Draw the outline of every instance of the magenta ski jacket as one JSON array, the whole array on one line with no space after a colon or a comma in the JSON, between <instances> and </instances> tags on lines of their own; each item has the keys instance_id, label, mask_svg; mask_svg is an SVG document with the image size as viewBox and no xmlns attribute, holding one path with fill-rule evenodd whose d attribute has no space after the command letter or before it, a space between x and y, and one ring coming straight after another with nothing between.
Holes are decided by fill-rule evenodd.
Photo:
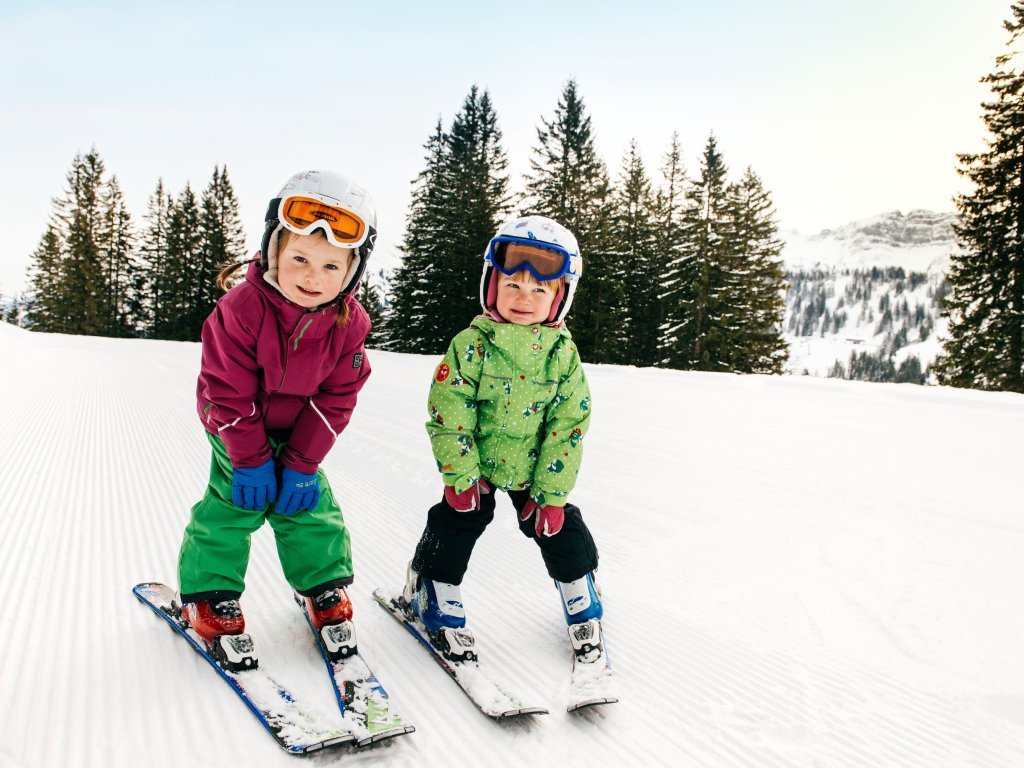
<instances>
[{"instance_id":1,"label":"magenta ski jacket","mask_svg":"<svg viewBox=\"0 0 1024 768\"><path fill-rule=\"evenodd\" d=\"M197 408L206 430L222 439L234 468L258 466L272 457L268 434L288 443L279 456L284 465L302 473L313 474L349 421L359 393L371 371L363 346L371 324L365 310L352 295L344 299L350 310L347 326L337 327L338 301L313 311L296 305L263 279L263 271L253 262L242 281L221 298L205 322L202 333L202 364L197 389Z\"/></svg>"}]
</instances>

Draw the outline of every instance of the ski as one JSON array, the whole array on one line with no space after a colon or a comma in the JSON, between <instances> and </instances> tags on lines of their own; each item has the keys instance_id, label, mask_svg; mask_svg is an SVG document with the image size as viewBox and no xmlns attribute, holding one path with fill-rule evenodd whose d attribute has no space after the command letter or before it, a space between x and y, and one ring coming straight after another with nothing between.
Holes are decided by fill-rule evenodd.
<instances>
[{"instance_id":1,"label":"ski","mask_svg":"<svg viewBox=\"0 0 1024 768\"><path fill-rule=\"evenodd\" d=\"M524 715L547 714L548 710L544 707L524 705L521 700L506 691L489 677L476 660L470 661L453 661L446 659L431 641L425 628L418 619L410 619L406 613L404 601L399 597L388 595L383 589L376 589L373 593L375 599L386 611L406 628L431 654L435 660L457 683L482 713L496 719L510 718Z\"/></svg>"},{"instance_id":2,"label":"ski","mask_svg":"<svg viewBox=\"0 0 1024 768\"><path fill-rule=\"evenodd\" d=\"M148 582L133 586L133 595L160 617L216 670L218 674L241 699L282 748L293 754L304 754L332 746L354 742L357 736L332 724L327 718L317 716L303 709L292 694L259 666L235 672L224 669L212 654L205 641L194 632L183 617L173 589L161 583Z\"/></svg>"},{"instance_id":3,"label":"ski","mask_svg":"<svg viewBox=\"0 0 1024 768\"><path fill-rule=\"evenodd\" d=\"M618 702L608 656L605 646L600 620L592 620L578 624L570 625L568 629L570 641L573 648L573 666L567 711L572 712L599 705Z\"/></svg>"},{"instance_id":4,"label":"ski","mask_svg":"<svg viewBox=\"0 0 1024 768\"><path fill-rule=\"evenodd\" d=\"M328 671L339 708L347 726L354 735L356 746L364 746L376 742L414 732L415 727L403 720L392 707L388 694L358 651L339 660L332 660L328 648L328 644L335 649L351 641L351 621L337 626L325 626L320 633L314 628L303 599L295 595L296 601L302 610Z\"/></svg>"}]
</instances>

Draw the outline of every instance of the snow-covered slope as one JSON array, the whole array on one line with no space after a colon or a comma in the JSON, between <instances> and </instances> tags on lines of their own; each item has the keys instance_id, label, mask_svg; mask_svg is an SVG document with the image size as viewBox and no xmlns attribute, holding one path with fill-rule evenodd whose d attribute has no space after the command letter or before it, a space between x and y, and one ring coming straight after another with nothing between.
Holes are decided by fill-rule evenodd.
<instances>
[{"instance_id":1,"label":"snow-covered slope","mask_svg":"<svg viewBox=\"0 0 1024 768\"><path fill-rule=\"evenodd\" d=\"M687 765L720 768L814 766L1009 768L1024 765L1024 558L1024 522L1021 518L1024 399L1015 395L800 378L721 375L589 366L596 412L575 497L599 540L610 649L623 695L621 703L580 716L562 712L569 667L568 646L555 594L532 545L518 533L507 499L475 555L463 591L484 659L507 684L550 705L553 714L532 722L497 724L478 714L405 632L371 602L372 587L397 584L439 487L422 424L432 358L372 352L374 371L353 421L325 465L353 533L357 571L354 593L362 647L417 733L358 753L346 748L309 758L310 765L441 766ZM174 581L180 533L205 483L209 451L192 407L199 348L193 344L37 335L1 324L0 497L4 529L0 542L0 766L294 766L208 668L130 595L135 581ZM255 537L244 607L266 663L308 703L328 712L333 705L325 675L277 565L272 538L265 528Z\"/></svg>"}]
</instances>

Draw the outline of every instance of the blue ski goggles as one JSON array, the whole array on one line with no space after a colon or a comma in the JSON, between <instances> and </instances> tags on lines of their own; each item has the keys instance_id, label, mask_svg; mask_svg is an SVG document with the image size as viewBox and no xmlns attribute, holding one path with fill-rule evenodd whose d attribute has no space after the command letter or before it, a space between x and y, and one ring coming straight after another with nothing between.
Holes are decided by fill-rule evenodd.
<instances>
[{"instance_id":1,"label":"blue ski goggles","mask_svg":"<svg viewBox=\"0 0 1024 768\"><path fill-rule=\"evenodd\" d=\"M561 247L551 244L506 236L497 236L489 242L486 258L500 272L506 275L513 275L525 269L538 281L546 281L561 278L573 272L571 265L571 254Z\"/></svg>"}]
</instances>

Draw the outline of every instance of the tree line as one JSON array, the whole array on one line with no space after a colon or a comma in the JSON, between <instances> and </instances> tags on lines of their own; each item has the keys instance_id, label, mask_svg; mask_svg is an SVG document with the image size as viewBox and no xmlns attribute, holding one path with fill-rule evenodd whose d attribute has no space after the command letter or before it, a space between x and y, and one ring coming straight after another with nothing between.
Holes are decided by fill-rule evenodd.
<instances>
[{"instance_id":1,"label":"tree line","mask_svg":"<svg viewBox=\"0 0 1024 768\"><path fill-rule=\"evenodd\" d=\"M577 235L584 260L584 272L568 322L585 359L599 362L695 369L779 373L788 354L782 335L785 283L775 216L769 194L751 168L733 182L713 134L706 143L694 178L685 171L678 136L673 136L660 167L660 183L653 183L634 140L626 151L614 183L596 150L594 130L574 81L567 82L550 119L542 119L523 191L513 195L496 111L487 91L473 86L447 130L439 120L425 144L425 167L416 178L402 246L404 259L392 281L390 296L379 299L368 282L359 294L377 322L373 343L392 350L437 354L479 310L478 288L484 248L500 224L515 213L538 213L557 219ZM246 257L238 204L226 168L216 167L206 188L198 196L189 185L173 196L159 179L139 228L135 227L115 176L109 176L96 149L75 156L62 195L54 199L50 220L32 259L23 322L38 331L195 340L219 295L213 277L223 264Z\"/></svg>"},{"instance_id":2,"label":"tree line","mask_svg":"<svg viewBox=\"0 0 1024 768\"><path fill-rule=\"evenodd\" d=\"M479 310L479 285L484 248L500 224L514 214L541 214L556 219L575 233L585 264L568 322L585 361L705 370L780 373L788 352L782 335L785 283L773 204L759 177L750 169L731 182L723 155L713 135L707 139L696 175L687 174L678 136L674 134L662 158L659 183L653 182L634 140L626 150L614 183L595 148L595 132L574 80L564 86L551 117L542 118L521 192L513 195L496 111L488 92L473 86L447 130L439 119L424 145L424 167L415 180L402 250L405 258L394 277L379 344L395 351L438 354Z\"/></svg>"},{"instance_id":3,"label":"tree line","mask_svg":"<svg viewBox=\"0 0 1024 768\"><path fill-rule=\"evenodd\" d=\"M141 336L175 340L198 340L203 323L220 294L213 280L223 264L245 257L245 245L236 196L225 167L215 167L209 182L198 198L188 184L174 197L159 179L149 200L142 228L137 230L126 206L116 175L107 176L104 162L95 148L74 157L63 194L53 200L49 222L29 265L28 301L23 309L23 323L34 330L65 333L119 337Z\"/></svg>"}]
</instances>

